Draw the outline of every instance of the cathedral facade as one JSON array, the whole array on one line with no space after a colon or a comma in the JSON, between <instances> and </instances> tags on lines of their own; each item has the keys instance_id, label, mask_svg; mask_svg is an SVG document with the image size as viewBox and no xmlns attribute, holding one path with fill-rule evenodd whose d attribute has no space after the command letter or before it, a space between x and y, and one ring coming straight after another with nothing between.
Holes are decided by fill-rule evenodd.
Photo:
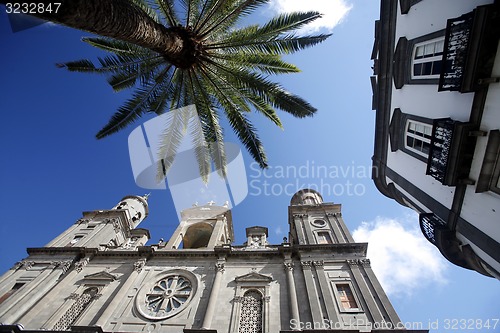
<instances>
[{"instance_id":1,"label":"cathedral facade","mask_svg":"<svg viewBox=\"0 0 500 333\"><path fill-rule=\"evenodd\" d=\"M247 241L241 245L232 245L234 235L231 210L213 203L184 210L181 214L181 222L169 240L152 245L145 245L149 238L149 231L137 227L148 215L147 197L127 196L111 209L87 212L68 229L44 247L28 249L28 257L15 265L0 278L0 332L73 331L77 332L242 333L282 333L295 331L314 332L384 332L402 328L400 320L373 272L366 257L367 243L355 243L343 220L340 204L325 203L319 193L313 190L302 190L293 196L289 209L289 236L280 244L268 244L268 228L261 226L246 228Z\"/></svg>"}]
</instances>

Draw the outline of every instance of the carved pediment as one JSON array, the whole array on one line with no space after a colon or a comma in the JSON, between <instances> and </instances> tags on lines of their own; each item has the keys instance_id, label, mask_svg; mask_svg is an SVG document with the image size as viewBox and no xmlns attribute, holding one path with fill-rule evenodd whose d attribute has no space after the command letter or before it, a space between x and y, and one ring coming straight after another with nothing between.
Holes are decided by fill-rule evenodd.
<instances>
[{"instance_id":1,"label":"carved pediment","mask_svg":"<svg viewBox=\"0 0 500 333\"><path fill-rule=\"evenodd\" d=\"M111 282L116 280L117 278L116 276L112 274L105 271L102 271L100 272L84 276L84 280L89 281L100 281Z\"/></svg>"},{"instance_id":2,"label":"carved pediment","mask_svg":"<svg viewBox=\"0 0 500 333\"><path fill-rule=\"evenodd\" d=\"M272 281L272 277L260 274L256 272L253 272L237 277L235 279L236 282L264 282L268 283Z\"/></svg>"}]
</instances>

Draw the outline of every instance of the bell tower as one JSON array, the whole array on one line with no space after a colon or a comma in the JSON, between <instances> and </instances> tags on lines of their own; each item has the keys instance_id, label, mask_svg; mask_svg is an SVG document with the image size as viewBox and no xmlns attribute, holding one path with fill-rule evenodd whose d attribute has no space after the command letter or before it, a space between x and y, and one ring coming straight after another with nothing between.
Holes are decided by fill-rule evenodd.
<instances>
[{"instance_id":1,"label":"bell tower","mask_svg":"<svg viewBox=\"0 0 500 333\"><path fill-rule=\"evenodd\" d=\"M83 217L78 220L68 229L56 238L46 245L46 247L78 247L97 248L101 249L108 248L129 248L133 245L143 245L149 240L149 233L145 230L136 228L148 216L148 209L147 196L138 196L130 195L121 199L119 203L109 210L96 210L87 212L83 212Z\"/></svg>"},{"instance_id":2,"label":"bell tower","mask_svg":"<svg viewBox=\"0 0 500 333\"><path fill-rule=\"evenodd\" d=\"M220 246L224 244L230 244L234 239L234 235L231 212L227 206L216 206L214 202L210 202L203 206L193 205L194 207L181 211L181 222L168 242L166 246L167 249L194 249L201 248L212 249L216 246Z\"/></svg>"},{"instance_id":3,"label":"bell tower","mask_svg":"<svg viewBox=\"0 0 500 333\"><path fill-rule=\"evenodd\" d=\"M310 189L303 189L293 196L289 207L290 241L293 244L307 245L314 244L330 244L355 243L343 220L341 212L341 205L333 203L324 203L322 197L317 191Z\"/></svg>"}]
</instances>

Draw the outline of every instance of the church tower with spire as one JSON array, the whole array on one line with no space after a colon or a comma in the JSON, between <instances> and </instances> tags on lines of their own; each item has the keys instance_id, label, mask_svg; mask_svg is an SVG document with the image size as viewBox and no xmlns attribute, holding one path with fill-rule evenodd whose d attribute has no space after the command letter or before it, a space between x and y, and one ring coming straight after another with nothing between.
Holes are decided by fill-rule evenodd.
<instances>
[{"instance_id":1,"label":"church tower with spire","mask_svg":"<svg viewBox=\"0 0 500 333\"><path fill-rule=\"evenodd\" d=\"M179 225L168 241L147 245L149 231L137 227L148 216L147 196L127 196L111 209L83 212L83 217L43 248L28 248L28 257L15 265L0 278L0 332L33 333L71 331L85 333L121 332L196 333L254 333L321 332L388 332L401 327L400 320L374 274L366 257L367 243L355 243L342 218L340 204L324 202L319 192L307 189L294 194L288 209L289 235L281 244L270 244L267 227L257 225L246 228L246 241L240 245L233 244L234 234L231 212L226 205L218 206L213 202L183 210Z\"/></svg>"}]
</instances>

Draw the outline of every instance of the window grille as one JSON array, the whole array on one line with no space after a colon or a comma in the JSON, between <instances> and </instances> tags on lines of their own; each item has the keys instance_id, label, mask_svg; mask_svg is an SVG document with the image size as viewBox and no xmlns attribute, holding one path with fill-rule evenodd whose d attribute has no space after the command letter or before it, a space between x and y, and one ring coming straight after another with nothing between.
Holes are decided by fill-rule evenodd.
<instances>
[{"instance_id":1,"label":"window grille","mask_svg":"<svg viewBox=\"0 0 500 333\"><path fill-rule=\"evenodd\" d=\"M94 288L89 288L84 291L83 294L76 298L74 302L68 309L55 325L53 329L59 331L69 330L70 326L73 325L82 313L88 306L94 298L98 292L98 288L92 287Z\"/></svg>"},{"instance_id":2,"label":"window grille","mask_svg":"<svg viewBox=\"0 0 500 333\"><path fill-rule=\"evenodd\" d=\"M259 292L255 290L251 290L246 292L243 297L241 307L239 327L238 333L262 333L263 305L262 296Z\"/></svg>"}]
</instances>

